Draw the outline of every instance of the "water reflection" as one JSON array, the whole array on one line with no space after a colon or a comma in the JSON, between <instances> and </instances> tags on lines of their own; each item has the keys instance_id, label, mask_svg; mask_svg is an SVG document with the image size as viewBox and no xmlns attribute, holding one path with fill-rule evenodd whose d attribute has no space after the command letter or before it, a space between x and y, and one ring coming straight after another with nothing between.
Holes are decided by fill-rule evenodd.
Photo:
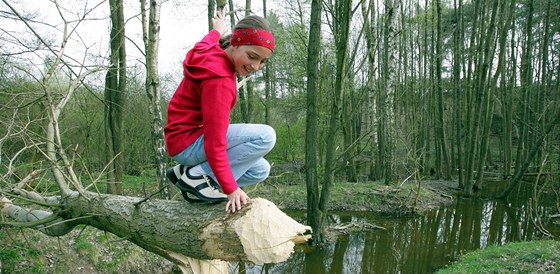
<instances>
[{"instance_id":1,"label":"water reflection","mask_svg":"<svg viewBox=\"0 0 560 274\"><path fill-rule=\"evenodd\" d=\"M417 217L393 218L361 213L352 214L346 213L334 214L332 220L339 224L362 222L378 225L386 228L386 230L361 231L338 235L336 240L325 249L307 253L294 253L287 262L271 265L245 265L242 270L234 271L245 273L397 273L431 273L451 262L459 255L467 251L483 248L489 245L502 245L509 242L524 240L540 239L543 235L534 225L531 219L530 200L519 196L512 196L509 201L520 201L509 203L481 198L467 199L458 199L454 205L433 210ZM538 207L545 220L549 220L548 216L554 214L553 199L548 199ZM549 223L542 223L555 237L560 237L560 226ZM291 215L303 221L302 213L289 212Z\"/></svg>"}]
</instances>

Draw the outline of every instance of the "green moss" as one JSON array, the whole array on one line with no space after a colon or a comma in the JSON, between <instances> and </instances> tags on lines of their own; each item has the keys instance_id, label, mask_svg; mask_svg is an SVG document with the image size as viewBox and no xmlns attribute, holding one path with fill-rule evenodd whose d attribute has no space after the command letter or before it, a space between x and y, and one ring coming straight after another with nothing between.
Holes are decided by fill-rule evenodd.
<instances>
[{"instance_id":1,"label":"green moss","mask_svg":"<svg viewBox=\"0 0 560 274\"><path fill-rule=\"evenodd\" d=\"M547 240L545 241L534 241L513 243L502 246L492 246L482 250L473 251L462 256L454 263L448 267L437 272L441 274L450 273L507 273L511 272L526 273L558 273L560 270L560 241Z\"/></svg>"}]
</instances>

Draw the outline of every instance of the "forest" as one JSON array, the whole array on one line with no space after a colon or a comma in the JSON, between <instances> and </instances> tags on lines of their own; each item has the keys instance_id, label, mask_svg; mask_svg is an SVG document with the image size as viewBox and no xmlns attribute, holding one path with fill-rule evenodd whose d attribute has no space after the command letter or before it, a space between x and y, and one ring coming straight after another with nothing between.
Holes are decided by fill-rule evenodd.
<instances>
[{"instance_id":1,"label":"forest","mask_svg":"<svg viewBox=\"0 0 560 274\"><path fill-rule=\"evenodd\" d=\"M327 241L323 235L330 189L337 183L379 181L390 186L408 180L444 180L461 189L462 197L471 197L478 191L484 191L487 177L498 177L505 182L496 198L506 199L527 176L540 177L542 189L554 193L560 210L560 2L553 0L498 0L494 1L444 0L362 0L212 1L132 1L114 0L44 1L49 8L38 9L26 1L0 0L0 197L6 197L25 207L33 204L54 213L48 220L86 217L66 213L73 208L64 197L85 196L90 191L111 195L124 195L122 184L126 177L153 174L153 184L144 187L160 199L169 199L173 193L165 176L165 170L175 164L166 152L163 135L168 103L182 76L178 62L173 72L159 73L162 63L158 59L160 39L160 15L173 10L185 17L191 16L190 8L203 6L206 31L216 10L225 10L228 22L232 25L245 15L256 14L267 18L276 37L276 50L264 69L255 73L238 92L238 102L231 117L231 123L261 123L271 125L277 133L276 147L267 155L273 174L300 173L307 186L307 223L313 230L313 243ZM88 33L86 25L106 24L105 33ZM100 229L106 228L111 220L96 220ZM181 60L189 48L183 44L184 52L176 52L176 59ZM0 219L0 228L14 224ZM155 247L142 247L159 255Z\"/></svg>"}]
</instances>

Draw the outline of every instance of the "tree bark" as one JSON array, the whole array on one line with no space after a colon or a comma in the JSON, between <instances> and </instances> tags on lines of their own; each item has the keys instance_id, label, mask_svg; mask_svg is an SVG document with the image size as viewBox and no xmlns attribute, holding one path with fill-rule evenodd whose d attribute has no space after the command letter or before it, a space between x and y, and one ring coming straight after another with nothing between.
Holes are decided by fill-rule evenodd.
<instances>
[{"instance_id":1,"label":"tree bark","mask_svg":"<svg viewBox=\"0 0 560 274\"><path fill-rule=\"evenodd\" d=\"M371 180L376 180L379 175L379 171L376 169L378 161L373 160L377 158L376 148L377 140L375 132L377 132L376 127L377 123L374 122L378 116L376 107L375 84L375 75L376 67L375 56L377 40L376 39L374 26L375 18L375 4L374 0L370 0L362 2L362 13L364 24L367 52L368 67L367 74L367 91L368 91L366 108L367 110L366 117L367 127L365 131L372 132L372 137L374 140L369 153L372 160L370 161L368 178Z\"/></svg>"},{"instance_id":2,"label":"tree bark","mask_svg":"<svg viewBox=\"0 0 560 274\"><path fill-rule=\"evenodd\" d=\"M145 48L146 68L146 85L145 83L146 92L149 102L149 110L152 116L151 127L152 141L152 145L154 153L154 163L156 167L156 183L162 191L160 197L165 199L171 196L168 189L163 187L167 185L166 173L167 165L167 156L163 126L164 125L161 104L161 100L162 96L160 86L160 82L158 70L159 42L160 20L160 13L161 3L157 0L150 1L149 10L149 20L146 14L146 0L140 0L142 17L143 33L143 39Z\"/></svg>"},{"instance_id":3,"label":"tree bark","mask_svg":"<svg viewBox=\"0 0 560 274\"><path fill-rule=\"evenodd\" d=\"M253 104L252 106L253 94L253 83L251 80L243 87L238 89L239 99L239 106L241 114L241 119L243 123L250 123L252 120ZM251 15L251 0L245 0L245 16ZM242 77L238 77L238 81L242 81ZM232 15L232 27L233 25L233 13Z\"/></svg>"},{"instance_id":4,"label":"tree bark","mask_svg":"<svg viewBox=\"0 0 560 274\"><path fill-rule=\"evenodd\" d=\"M442 84L442 65L444 53L442 51L442 32L441 19L442 15L441 2L440 0L436 0L437 22L436 51L436 79L437 109L436 129L439 142L440 152L441 150L442 161L441 165L443 178L447 180L451 179L451 170L446 138L447 134L445 133L444 108L444 104Z\"/></svg>"},{"instance_id":5,"label":"tree bark","mask_svg":"<svg viewBox=\"0 0 560 274\"><path fill-rule=\"evenodd\" d=\"M321 42L321 21L322 5L320 0L313 0L311 4L311 13L307 60L307 99L305 145L305 171L307 191L307 221L316 233L320 230L320 223L321 213L319 207L319 191L317 171L317 148L318 144L317 140L318 136L317 130L318 126L318 98L317 94L318 90L317 84L318 76L318 70ZM322 240L315 237L313 243L319 242Z\"/></svg>"},{"instance_id":6,"label":"tree bark","mask_svg":"<svg viewBox=\"0 0 560 274\"><path fill-rule=\"evenodd\" d=\"M213 26L212 19L216 14L215 15L216 7L216 0L208 0L208 7L207 12L208 12L207 16L208 24L208 29L209 31L212 30Z\"/></svg>"},{"instance_id":7,"label":"tree bark","mask_svg":"<svg viewBox=\"0 0 560 274\"><path fill-rule=\"evenodd\" d=\"M355 163L356 153L357 150L355 144L357 131L355 125L356 122L355 115L357 111L354 108L354 101L353 99L355 95L352 91L352 88L348 88L348 92L344 93L342 100L342 124L343 144L344 150L343 154L344 160L344 168L347 182L356 182L357 180L356 167ZM350 84L351 82L349 79L348 81Z\"/></svg>"},{"instance_id":8,"label":"tree bark","mask_svg":"<svg viewBox=\"0 0 560 274\"><path fill-rule=\"evenodd\" d=\"M325 164L323 180L319 205L319 209L321 213L321 218L318 230L315 234L320 241L324 241L323 236L317 236L324 234L323 230L326 223L327 211L327 205L329 200L330 188L334 179L334 171L336 164L335 158L336 138L338 130L339 117L345 86L346 63L347 57L347 50L350 25L352 2L351 0L342 0L335 3L336 9L334 23L336 50L336 75L334 91L330 108L330 114L328 118L328 122Z\"/></svg>"},{"instance_id":9,"label":"tree bark","mask_svg":"<svg viewBox=\"0 0 560 274\"><path fill-rule=\"evenodd\" d=\"M230 24L232 29L235 24L235 13L232 12L230 15ZM230 11L233 11L234 9L233 0L229 0L228 3L228 7Z\"/></svg>"},{"instance_id":10,"label":"tree bark","mask_svg":"<svg viewBox=\"0 0 560 274\"><path fill-rule=\"evenodd\" d=\"M398 53L398 28L399 18L400 0L385 0L386 13L386 17L384 29L384 35L383 72L383 89L385 93L383 100L379 102L382 110L382 128L383 142L381 149L383 152L382 156L383 166L383 175L385 184L391 183L394 178L395 144L395 113L394 104L396 91L398 84L398 80L396 74L398 63L397 57Z\"/></svg>"},{"instance_id":11,"label":"tree bark","mask_svg":"<svg viewBox=\"0 0 560 274\"><path fill-rule=\"evenodd\" d=\"M205 260L214 259L229 261L242 261L257 264L284 262L291 254L295 245L305 243L311 236L303 234L311 229L297 222L282 212L270 201L260 198L253 199L251 203L235 214L223 212L223 205L191 204L183 201L155 200L143 200L139 198L86 192L84 197L75 192L62 198L50 199L57 202L51 206L60 208L53 213L41 210L29 210L13 204L5 198L0 201L0 207L3 213L17 221L18 226L28 225L50 236L60 236L69 232L78 224L89 225L114 234L149 251L162 256L186 268L189 263L186 257Z\"/></svg>"},{"instance_id":12,"label":"tree bark","mask_svg":"<svg viewBox=\"0 0 560 274\"><path fill-rule=\"evenodd\" d=\"M418 35L422 34L421 41L419 46L420 56L418 59L419 79L422 79L420 85L420 92L418 103L419 121L416 127L417 134L415 146L421 167L427 167L429 144L430 144L429 140L430 132L428 124L429 124L429 113L428 108L429 100L424 99L428 93L428 83L427 79L429 71L428 58L428 17L426 14L423 21L423 29L421 29L422 24L418 24ZM428 6L428 0L424 0L425 10ZM418 14L420 14L420 8L418 4Z\"/></svg>"},{"instance_id":13,"label":"tree bark","mask_svg":"<svg viewBox=\"0 0 560 274\"><path fill-rule=\"evenodd\" d=\"M513 151L512 147L513 125L513 92L517 77L517 60L515 50L510 50L509 64L507 76L507 80L502 77L504 83L502 88L503 90L502 95L504 119L503 128L504 133L503 140L504 145L503 158L504 165L503 170L503 178L507 178L510 177L513 164ZM516 2L515 0L511 0L510 7L510 13L513 14L515 10ZM515 48L515 36L512 35L510 43L510 47L511 49ZM515 32L515 24L511 24L512 31Z\"/></svg>"},{"instance_id":14,"label":"tree bark","mask_svg":"<svg viewBox=\"0 0 560 274\"><path fill-rule=\"evenodd\" d=\"M527 18L525 28L525 32L526 38L521 58L521 65L520 69L521 79L522 106L522 111L520 124L521 128L521 134L519 140L519 144L517 148L516 165L516 174L518 169L521 168L520 163L525 159L528 152L528 147L530 144L529 137L530 139L529 125L532 124L530 120L531 119L530 98L529 90L532 83L533 72L532 67L532 59L533 35L532 26L534 5L533 0L529 0L527 3Z\"/></svg>"},{"instance_id":15,"label":"tree bark","mask_svg":"<svg viewBox=\"0 0 560 274\"><path fill-rule=\"evenodd\" d=\"M122 194L122 180L124 171L123 120L123 111L125 102L126 84L127 82L126 69L125 32L123 0L109 0L111 23L110 43L111 55L110 66L107 72L105 80L105 122L106 144L106 164L108 165L107 182L107 192L114 194Z\"/></svg>"},{"instance_id":16,"label":"tree bark","mask_svg":"<svg viewBox=\"0 0 560 274\"><path fill-rule=\"evenodd\" d=\"M245 87L246 95L246 115L244 118L244 122L246 123L250 123L253 121L254 103L255 99L254 90L254 81L250 80ZM246 0L245 7L245 16L247 16L251 15L251 9L252 1L250 0Z\"/></svg>"},{"instance_id":17,"label":"tree bark","mask_svg":"<svg viewBox=\"0 0 560 274\"><path fill-rule=\"evenodd\" d=\"M463 116L462 114L464 110L463 105L464 99L462 85L462 81L460 76L461 72L462 57L464 52L463 42L464 32L464 23L462 10L463 4L462 0L454 0L454 9L457 26L454 32L453 66L453 70L454 100L455 136L457 155L456 165L458 170L458 183L461 188L464 184L463 156L462 135L462 129L461 124L463 120Z\"/></svg>"},{"instance_id":18,"label":"tree bark","mask_svg":"<svg viewBox=\"0 0 560 274\"><path fill-rule=\"evenodd\" d=\"M263 70L265 86L265 99L264 103L265 111L265 124L272 125L271 116L271 107L272 101L274 97L272 87L271 70L273 65L273 61L269 60ZM263 8L263 16L266 20L267 16L267 0L262 0Z\"/></svg>"}]
</instances>

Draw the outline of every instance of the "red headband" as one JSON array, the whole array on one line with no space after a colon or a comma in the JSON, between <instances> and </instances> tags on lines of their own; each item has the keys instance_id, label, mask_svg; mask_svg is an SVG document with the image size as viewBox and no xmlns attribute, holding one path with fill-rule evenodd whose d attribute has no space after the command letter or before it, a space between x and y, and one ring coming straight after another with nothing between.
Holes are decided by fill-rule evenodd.
<instances>
[{"instance_id":1,"label":"red headband","mask_svg":"<svg viewBox=\"0 0 560 274\"><path fill-rule=\"evenodd\" d=\"M232 35L230 45L256 45L268 48L272 51L274 51L275 43L274 35L271 33L262 29L254 28L246 28L240 29L234 31Z\"/></svg>"}]
</instances>

